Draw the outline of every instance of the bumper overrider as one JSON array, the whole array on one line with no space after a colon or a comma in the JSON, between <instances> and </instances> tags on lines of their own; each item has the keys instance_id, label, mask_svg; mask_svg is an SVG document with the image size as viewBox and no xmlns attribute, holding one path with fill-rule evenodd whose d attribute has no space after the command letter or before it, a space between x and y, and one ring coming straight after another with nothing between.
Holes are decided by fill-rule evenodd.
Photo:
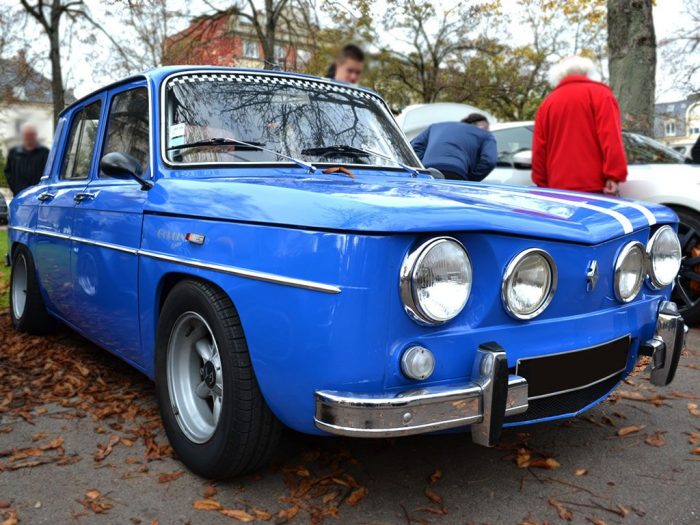
<instances>
[{"instance_id":1,"label":"bumper overrider","mask_svg":"<svg viewBox=\"0 0 700 525\"><path fill-rule=\"evenodd\" d=\"M530 385L535 391L542 387L528 384L528 378L509 372L505 350L496 343L485 343L478 348L471 382L459 385L425 387L389 394L354 393L331 391L316 391L315 423L318 428L332 434L361 437L389 437L434 432L458 427L471 426L472 439L476 444L493 447L498 441L506 418L528 412L529 402L549 396L570 395L572 390L587 388L596 383L603 385L617 374L621 379L624 368L575 388L534 396L530 392ZM655 333L652 339L640 345L639 354L651 356L651 380L654 385L665 386L673 380L684 343L687 330L674 302L664 301L659 306ZM567 366L576 366L577 353L583 357L583 352L565 352L575 361ZM630 341L629 336L611 343L618 348L622 341ZM550 362L549 366L561 366L560 362ZM605 350L603 345L594 351Z\"/></svg>"}]
</instances>

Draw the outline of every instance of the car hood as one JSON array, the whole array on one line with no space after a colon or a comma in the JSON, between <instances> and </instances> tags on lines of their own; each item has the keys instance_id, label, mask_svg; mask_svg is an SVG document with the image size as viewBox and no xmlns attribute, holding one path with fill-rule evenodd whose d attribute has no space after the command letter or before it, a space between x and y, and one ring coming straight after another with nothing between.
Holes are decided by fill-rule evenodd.
<instances>
[{"instance_id":1,"label":"car hood","mask_svg":"<svg viewBox=\"0 0 700 525\"><path fill-rule=\"evenodd\" d=\"M675 222L676 215L666 207L584 194L530 188L383 175L358 175L353 179L339 175L316 176L286 175L282 177L271 175L262 177L227 176L162 178L149 193L146 213L158 213L323 230L375 233L398 233L484 231L595 244L653 224Z\"/></svg>"}]
</instances>

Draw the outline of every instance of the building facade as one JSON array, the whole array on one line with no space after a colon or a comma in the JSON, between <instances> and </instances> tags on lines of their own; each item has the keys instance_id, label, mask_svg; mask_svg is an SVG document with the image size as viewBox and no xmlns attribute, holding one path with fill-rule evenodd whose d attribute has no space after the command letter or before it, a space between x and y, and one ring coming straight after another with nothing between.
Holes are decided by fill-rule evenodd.
<instances>
[{"instance_id":1,"label":"building facade","mask_svg":"<svg viewBox=\"0 0 700 525\"><path fill-rule=\"evenodd\" d=\"M33 124L37 129L40 142L50 148L53 136L53 110L50 80L39 73L26 61L25 56L21 54L13 58L7 59L0 58L0 150L6 159L9 148L20 142L20 129L26 123Z\"/></svg>"},{"instance_id":2,"label":"building facade","mask_svg":"<svg viewBox=\"0 0 700 525\"><path fill-rule=\"evenodd\" d=\"M656 104L655 127L655 138L676 149L685 153L697 140L700 135L700 92L685 99L672 102Z\"/></svg>"},{"instance_id":3,"label":"building facade","mask_svg":"<svg viewBox=\"0 0 700 525\"><path fill-rule=\"evenodd\" d=\"M164 64L194 64L271 69L276 68L292 71L302 71L311 58L311 44L308 38L297 35L291 35L289 31L279 27L276 33L276 42L274 50L274 61L265 62L263 50L253 24L233 11L229 11L212 16L203 16L194 19L188 28L168 38L165 44Z\"/></svg>"}]
</instances>

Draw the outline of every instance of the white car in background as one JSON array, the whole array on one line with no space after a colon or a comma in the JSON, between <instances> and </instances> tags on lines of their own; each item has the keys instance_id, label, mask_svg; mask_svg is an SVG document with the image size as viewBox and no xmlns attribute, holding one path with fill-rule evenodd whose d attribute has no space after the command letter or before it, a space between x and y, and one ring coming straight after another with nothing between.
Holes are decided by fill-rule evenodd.
<instances>
[{"instance_id":1,"label":"white car in background","mask_svg":"<svg viewBox=\"0 0 700 525\"><path fill-rule=\"evenodd\" d=\"M700 165L692 165L678 152L650 138L631 132L622 132L629 168L627 181L620 186L621 195L626 198L664 204L674 209L680 218L679 235L683 249L684 257L673 295L687 323L700 323ZM531 185L531 156L534 122L493 123L491 129L497 141L499 155L497 167L483 182L515 185ZM410 140L431 123L460 120L473 110L471 106L455 107L459 104L451 104L451 118L445 118L445 112L431 111L431 105L423 105L419 111L424 114L422 129L413 128L404 131ZM438 117L431 121L429 117L433 113ZM400 115L396 120L402 125L402 119Z\"/></svg>"}]
</instances>

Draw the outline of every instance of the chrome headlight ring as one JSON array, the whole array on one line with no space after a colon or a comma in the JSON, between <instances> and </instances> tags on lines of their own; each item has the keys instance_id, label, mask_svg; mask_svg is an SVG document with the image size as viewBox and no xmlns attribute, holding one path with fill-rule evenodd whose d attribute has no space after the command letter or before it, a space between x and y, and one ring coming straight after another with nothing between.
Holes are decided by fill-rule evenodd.
<instances>
[{"instance_id":1,"label":"chrome headlight ring","mask_svg":"<svg viewBox=\"0 0 700 525\"><path fill-rule=\"evenodd\" d=\"M470 296L472 281L472 269L471 260L467 251L461 242L451 237L435 237L421 244L406 255L400 270L400 295L406 312L416 323L427 326L433 326L443 324L457 316L463 309ZM458 307L448 317L437 317L431 314L421 303L418 291L417 275L427 255L434 249L444 243L450 243L463 252L465 264L464 274L469 281L463 294L463 299Z\"/></svg>"},{"instance_id":2,"label":"chrome headlight ring","mask_svg":"<svg viewBox=\"0 0 700 525\"><path fill-rule=\"evenodd\" d=\"M558 275L556 264L549 253L539 248L531 248L522 251L515 256L508 264L504 273L501 289L501 297L503 305L508 314L517 319L524 320L533 319L542 313L550 304L554 296L557 287ZM508 298L509 292L513 284L513 280L521 263L528 258L537 255L544 259L549 269L549 288L547 292L542 294L542 298L535 309L527 313L517 312L510 303Z\"/></svg>"},{"instance_id":3,"label":"chrome headlight ring","mask_svg":"<svg viewBox=\"0 0 700 525\"><path fill-rule=\"evenodd\" d=\"M616 298L621 302L626 303L630 302L636 298L640 291L648 270L648 259L645 247L640 241L631 241L623 246L615 261L614 272L614 290ZM640 260L639 277L632 288L626 296L621 289L621 281L623 270L623 265L629 256L633 256L634 251L640 253Z\"/></svg>"},{"instance_id":4,"label":"chrome headlight ring","mask_svg":"<svg viewBox=\"0 0 700 525\"><path fill-rule=\"evenodd\" d=\"M658 290L671 285L680 268L682 256L682 248L676 232L670 226L666 225L659 228L649 240L646 247L646 252L648 260L648 269L649 285L654 289ZM659 276L655 268L654 261L655 256L654 251L661 239L670 234L672 237L672 242L676 241L674 248L677 253L677 269L672 279L664 281Z\"/></svg>"}]
</instances>

